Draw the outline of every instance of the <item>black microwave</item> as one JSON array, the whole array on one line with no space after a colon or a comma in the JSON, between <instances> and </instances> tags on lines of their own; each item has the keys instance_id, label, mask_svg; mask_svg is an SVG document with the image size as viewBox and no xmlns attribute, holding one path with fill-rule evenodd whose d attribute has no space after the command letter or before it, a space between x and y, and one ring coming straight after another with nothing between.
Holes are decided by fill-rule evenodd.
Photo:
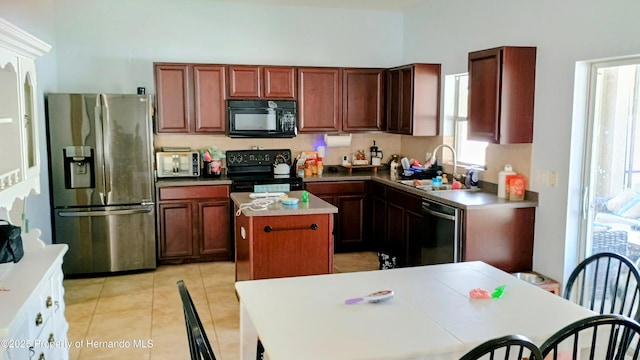
<instances>
[{"instance_id":1,"label":"black microwave","mask_svg":"<svg viewBox=\"0 0 640 360\"><path fill-rule=\"evenodd\" d=\"M291 138L296 136L297 132L297 101L292 101L243 100L227 100L228 130L229 137L241 137L264 138L272 137L281 138Z\"/></svg>"}]
</instances>

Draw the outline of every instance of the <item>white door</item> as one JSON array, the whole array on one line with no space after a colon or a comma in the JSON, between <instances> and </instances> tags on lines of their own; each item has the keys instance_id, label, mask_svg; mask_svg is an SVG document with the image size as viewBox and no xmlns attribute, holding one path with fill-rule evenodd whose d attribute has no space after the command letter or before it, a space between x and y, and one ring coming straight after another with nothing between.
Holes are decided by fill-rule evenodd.
<instances>
[{"instance_id":1,"label":"white door","mask_svg":"<svg viewBox=\"0 0 640 360\"><path fill-rule=\"evenodd\" d=\"M587 131L585 159L583 224L581 232L582 236L582 247L585 257L595 253L609 251L625 255L635 262L640 258L640 72L640 58L621 61L596 63L591 66L589 96L589 115Z\"/></svg>"}]
</instances>

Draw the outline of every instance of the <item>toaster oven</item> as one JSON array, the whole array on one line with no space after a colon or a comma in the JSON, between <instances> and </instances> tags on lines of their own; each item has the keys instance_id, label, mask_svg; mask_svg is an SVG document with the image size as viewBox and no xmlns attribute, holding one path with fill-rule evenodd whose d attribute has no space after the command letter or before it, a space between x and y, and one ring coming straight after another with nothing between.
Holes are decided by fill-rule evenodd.
<instances>
[{"instance_id":1,"label":"toaster oven","mask_svg":"<svg viewBox=\"0 0 640 360\"><path fill-rule=\"evenodd\" d=\"M196 151L194 152L156 152L156 160L157 176L158 178L171 177L200 177L200 154Z\"/></svg>"}]
</instances>

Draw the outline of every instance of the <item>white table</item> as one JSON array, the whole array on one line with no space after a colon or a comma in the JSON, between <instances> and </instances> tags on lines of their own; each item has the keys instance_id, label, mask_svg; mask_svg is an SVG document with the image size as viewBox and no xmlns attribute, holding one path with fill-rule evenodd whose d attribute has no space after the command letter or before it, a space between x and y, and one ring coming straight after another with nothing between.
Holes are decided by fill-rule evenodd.
<instances>
[{"instance_id":1,"label":"white table","mask_svg":"<svg viewBox=\"0 0 640 360\"><path fill-rule=\"evenodd\" d=\"M450 264L350 273L236 282L236 287L240 300L241 359L255 359L256 337L258 333L270 360L411 359L456 359L483 341L508 334L523 334L539 345L564 325L595 314L588 310L482 262L467 262ZM390 288L396 293L392 300L380 304L364 303L346 306L343 300ZM469 299L469 289L484 288L491 292L500 285L507 285L501 299Z\"/></svg>"}]
</instances>

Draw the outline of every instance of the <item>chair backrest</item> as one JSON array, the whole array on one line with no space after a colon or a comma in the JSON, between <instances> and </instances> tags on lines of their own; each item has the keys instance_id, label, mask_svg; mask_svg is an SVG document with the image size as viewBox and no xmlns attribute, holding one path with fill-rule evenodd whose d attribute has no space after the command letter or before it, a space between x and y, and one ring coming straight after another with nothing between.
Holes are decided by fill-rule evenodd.
<instances>
[{"instance_id":1,"label":"chair backrest","mask_svg":"<svg viewBox=\"0 0 640 360\"><path fill-rule=\"evenodd\" d=\"M633 262L623 255L607 252L592 255L580 263L570 275L564 293L564 298L575 302L584 307L601 314L621 314L638 321L640 316L640 272Z\"/></svg>"},{"instance_id":2,"label":"chair backrest","mask_svg":"<svg viewBox=\"0 0 640 360\"><path fill-rule=\"evenodd\" d=\"M579 320L563 328L553 335L540 346L540 350L545 359L574 359L609 360L638 359L639 353L638 340L640 336L640 324L628 317L616 314L604 314Z\"/></svg>"},{"instance_id":3,"label":"chair backrest","mask_svg":"<svg viewBox=\"0 0 640 360\"><path fill-rule=\"evenodd\" d=\"M460 360L473 360L485 358L490 359L520 360L524 359L535 360L542 360L543 358L540 351L536 345L532 343L529 339L521 335L509 335L502 337L489 340L479 345L460 358Z\"/></svg>"},{"instance_id":4,"label":"chair backrest","mask_svg":"<svg viewBox=\"0 0 640 360\"><path fill-rule=\"evenodd\" d=\"M202 359L207 360L216 360L213 350L207 337L203 326L198 315L191 297L183 280L179 280L177 283L180 295L182 301L190 352L191 360L198 360Z\"/></svg>"}]
</instances>

